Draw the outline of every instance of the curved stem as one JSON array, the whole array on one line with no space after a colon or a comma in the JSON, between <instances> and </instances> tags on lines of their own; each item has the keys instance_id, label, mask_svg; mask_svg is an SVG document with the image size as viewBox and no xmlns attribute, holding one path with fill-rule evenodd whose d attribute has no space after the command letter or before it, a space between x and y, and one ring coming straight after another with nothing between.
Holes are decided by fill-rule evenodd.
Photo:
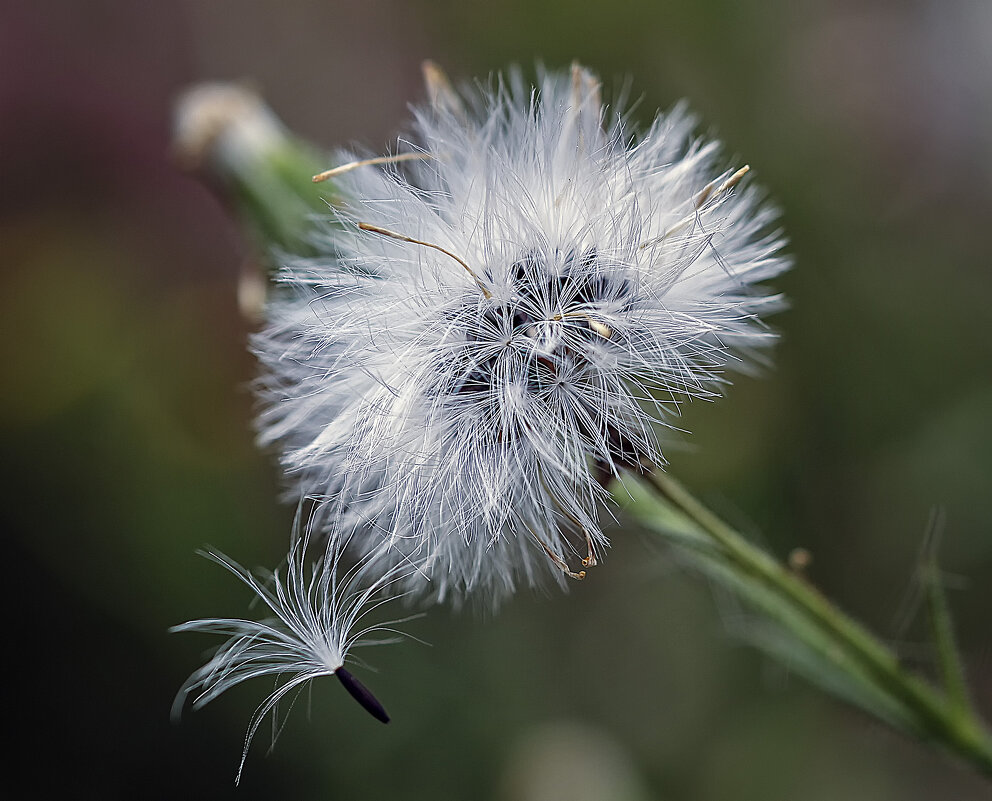
<instances>
[{"instance_id":1,"label":"curved stem","mask_svg":"<svg viewBox=\"0 0 992 801\"><path fill-rule=\"evenodd\" d=\"M879 689L912 715L917 735L938 743L985 775L992 778L992 739L971 709L951 700L928 684L902 667L896 655L865 628L842 612L813 587L748 540L704 506L674 479L659 470L651 470L642 475L651 487L712 540L726 561L753 581L757 581L818 629L869 677Z\"/></svg>"}]
</instances>

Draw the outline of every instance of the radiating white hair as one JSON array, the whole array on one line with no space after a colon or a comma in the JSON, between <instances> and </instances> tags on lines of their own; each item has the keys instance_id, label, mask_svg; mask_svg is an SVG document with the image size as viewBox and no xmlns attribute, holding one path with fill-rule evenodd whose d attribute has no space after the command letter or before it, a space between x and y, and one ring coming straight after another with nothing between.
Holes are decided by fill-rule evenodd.
<instances>
[{"instance_id":1,"label":"radiating white hair","mask_svg":"<svg viewBox=\"0 0 992 801\"><path fill-rule=\"evenodd\" d=\"M284 571L254 574L221 553L203 551L204 555L231 572L250 588L264 609L261 620L241 618L209 618L193 620L173 627L172 632L200 632L220 635L227 638L207 662L190 676L173 701L173 717L177 719L190 697L194 709L200 708L235 686L253 678L268 677L275 681L274 689L256 709L250 721L236 778L239 782L252 740L269 712L273 713L274 737L281 727L276 713L283 697L321 676L336 676L349 693L376 718L387 723L389 718L379 701L343 666L355 647L396 641L401 635L392 626L402 621L372 622L366 617L395 596L389 589L402 570L387 570L384 574L367 559L348 565L343 560L346 542L336 537L328 543L312 541L311 528L301 534L298 517Z\"/></svg>"},{"instance_id":2,"label":"radiating white hair","mask_svg":"<svg viewBox=\"0 0 992 801\"><path fill-rule=\"evenodd\" d=\"M456 93L434 68L427 69L430 103L415 111L412 136L400 139L394 156L357 161L353 153L334 174L340 206L317 237L324 256L285 262L267 310L267 325L252 343L261 362L259 439L277 446L294 495L319 499L318 526L343 538L384 571L411 565L399 588L433 599L458 601L470 594L494 605L520 585L583 574L609 544L598 522L606 478L643 463L664 464L657 427L670 425L683 399L715 396L729 369L774 339L758 318L780 305L780 298L755 285L787 269L773 211L754 187L738 185L746 169L724 171L717 143L693 137L694 121L681 106L661 116L640 136L631 133L621 112L606 110L596 77L576 65L570 73L544 75L532 90L516 75Z\"/></svg>"}]
</instances>

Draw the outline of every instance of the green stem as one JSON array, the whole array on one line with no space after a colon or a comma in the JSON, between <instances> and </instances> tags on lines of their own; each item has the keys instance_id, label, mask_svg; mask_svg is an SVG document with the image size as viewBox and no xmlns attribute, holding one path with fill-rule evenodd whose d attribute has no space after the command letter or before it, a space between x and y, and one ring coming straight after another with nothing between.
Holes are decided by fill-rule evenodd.
<instances>
[{"instance_id":1,"label":"green stem","mask_svg":"<svg viewBox=\"0 0 992 801\"><path fill-rule=\"evenodd\" d=\"M913 716L917 735L938 743L985 775L992 778L992 739L968 707L961 707L957 699L950 700L901 666L895 654L861 625L843 613L810 585L746 539L704 506L676 481L658 469L644 474L645 480L665 499L711 539L727 562L772 593L799 613L802 619L815 626L871 679L879 689Z\"/></svg>"},{"instance_id":2,"label":"green stem","mask_svg":"<svg viewBox=\"0 0 992 801\"><path fill-rule=\"evenodd\" d=\"M290 134L262 99L246 88L231 84L203 84L191 88L181 97L176 109L174 148L181 162L207 179L236 210L238 219L247 225L257 240L261 253L280 249L298 256L315 255L310 240L314 214L326 213L336 199L332 183L316 184L310 179L328 166L314 148Z\"/></svg>"},{"instance_id":3,"label":"green stem","mask_svg":"<svg viewBox=\"0 0 992 801\"><path fill-rule=\"evenodd\" d=\"M965 716L970 714L971 703L966 683L963 666L956 645L950 611L948 605L935 555L932 551L925 559L922 569L928 618L936 652L939 671L947 696L949 706L956 714Z\"/></svg>"}]
</instances>

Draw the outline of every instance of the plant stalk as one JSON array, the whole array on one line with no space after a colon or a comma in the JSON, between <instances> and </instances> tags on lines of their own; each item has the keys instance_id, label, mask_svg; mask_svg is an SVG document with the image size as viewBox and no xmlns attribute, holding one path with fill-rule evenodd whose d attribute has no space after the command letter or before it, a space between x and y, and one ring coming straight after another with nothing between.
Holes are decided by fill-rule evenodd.
<instances>
[{"instance_id":1,"label":"plant stalk","mask_svg":"<svg viewBox=\"0 0 992 801\"><path fill-rule=\"evenodd\" d=\"M811 585L744 537L703 505L680 484L664 472L654 469L643 474L642 480L709 538L732 568L761 585L798 614L796 618L818 629L821 635L826 635L836 648L860 667L879 689L912 716L914 733L922 738L935 742L986 776L992 778L992 738L970 706L962 704L958 691L946 695L903 668L895 654L864 627L842 612Z\"/></svg>"}]
</instances>

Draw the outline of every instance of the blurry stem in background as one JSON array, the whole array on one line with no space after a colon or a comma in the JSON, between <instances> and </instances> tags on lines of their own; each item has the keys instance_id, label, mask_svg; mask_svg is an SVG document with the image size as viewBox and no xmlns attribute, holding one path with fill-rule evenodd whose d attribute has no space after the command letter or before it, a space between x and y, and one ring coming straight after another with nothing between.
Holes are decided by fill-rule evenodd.
<instances>
[{"instance_id":1,"label":"blurry stem in background","mask_svg":"<svg viewBox=\"0 0 992 801\"><path fill-rule=\"evenodd\" d=\"M211 83L194 86L180 97L175 108L174 152L181 167L199 174L235 212L237 219L248 227L257 254L263 254L261 268L256 260L244 267L239 286L239 303L245 316L255 323L261 319L267 288L265 273L272 274L279 253L301 256L317 255L310 238L313 216L327 213L335 201L332 184L316 185L310 178L325 166L318 150L291 135L260 97L248 88L232 84Z\"/></svg>"},{"instance_id":2,"label":"blurry stem in background","mask_svg":"<svg viewBox=\"0 0 992 801\"><path fill-rule=\"evenodd\" d=\"M971 706L964 670L953 634L953 625L942 578L937 562L936 553L944 517L940 510L934 511L921 554L919 569L921 582L924 589L927 614L935 649L942 682L948 697L948 702L959 714L966 714Z\"/></svg>"},{"instance_id":3,"label":"blurry stem in background","mask_svg":"<svg viewBox=\"0 0 992 801\"><path fill-rule=\"evenodd\" d=\"M779 631L779 638L756 637L756 643L817 684L908 733L937 744L965 761L987 776L992 777L992 739L968 700L958 653L952 638L949 613L931 553L923 566L931 625L935 636L944 688L942 692L901 667L897 655L857 622L843 613L803 578L752 543L706 508L674 479L657 469L648 471L639 479L627 477L614 494L619 499L629 496L627 511L682 552L691 564L734 593L773 622Z\"/></svg>"},{"instance_id":4,"label":"blurry stem in background","mask_svg":"<svg viewBox=\"0 0 992 801\"><path fill-rule=\"evenodd\" d=\"M263 252L274 249L300 255L311 249L307 238L315 213L327 212L327 203L333 201L331 185L315 186L311 178L323 165L318 150L291 136L273 113L256 94L246 88L228 84L205 84L194 87L182 95L177 103L174 146L181 165L197 172L214 185L225 200L234 206L240 220L250 226Z\"/></svg>"},{"instance_id":5,"label":"blurry stem in background","mask_svg":"<svg viewBox=\"0 0 992 801\"><path fill-rule=\"evenodd\" d=\"M641 523L676 549L687 561L760 613L748 635L755 645L831 693L859 707L900 730L936 744L992 779L992 741L968 696L948 610L932 549L927 551L922 566L928 611L944 688L940 691L903 668L894 652L830 602L805 579L748 540L705 507L672 478L658 469L649 469L638 477L628 476L615 486L614 495ZM336 200L333 188L334 169L316 185L312 178L330 165L320 162L316 150L289 135L271 111L249 90L228 85L209 85L193 88L179 102L176 117L176 150L181 161L214 183L254 234L264 254L314 255L310 237L314 215L326 216Z\"/></svg>"}]
</instances>

